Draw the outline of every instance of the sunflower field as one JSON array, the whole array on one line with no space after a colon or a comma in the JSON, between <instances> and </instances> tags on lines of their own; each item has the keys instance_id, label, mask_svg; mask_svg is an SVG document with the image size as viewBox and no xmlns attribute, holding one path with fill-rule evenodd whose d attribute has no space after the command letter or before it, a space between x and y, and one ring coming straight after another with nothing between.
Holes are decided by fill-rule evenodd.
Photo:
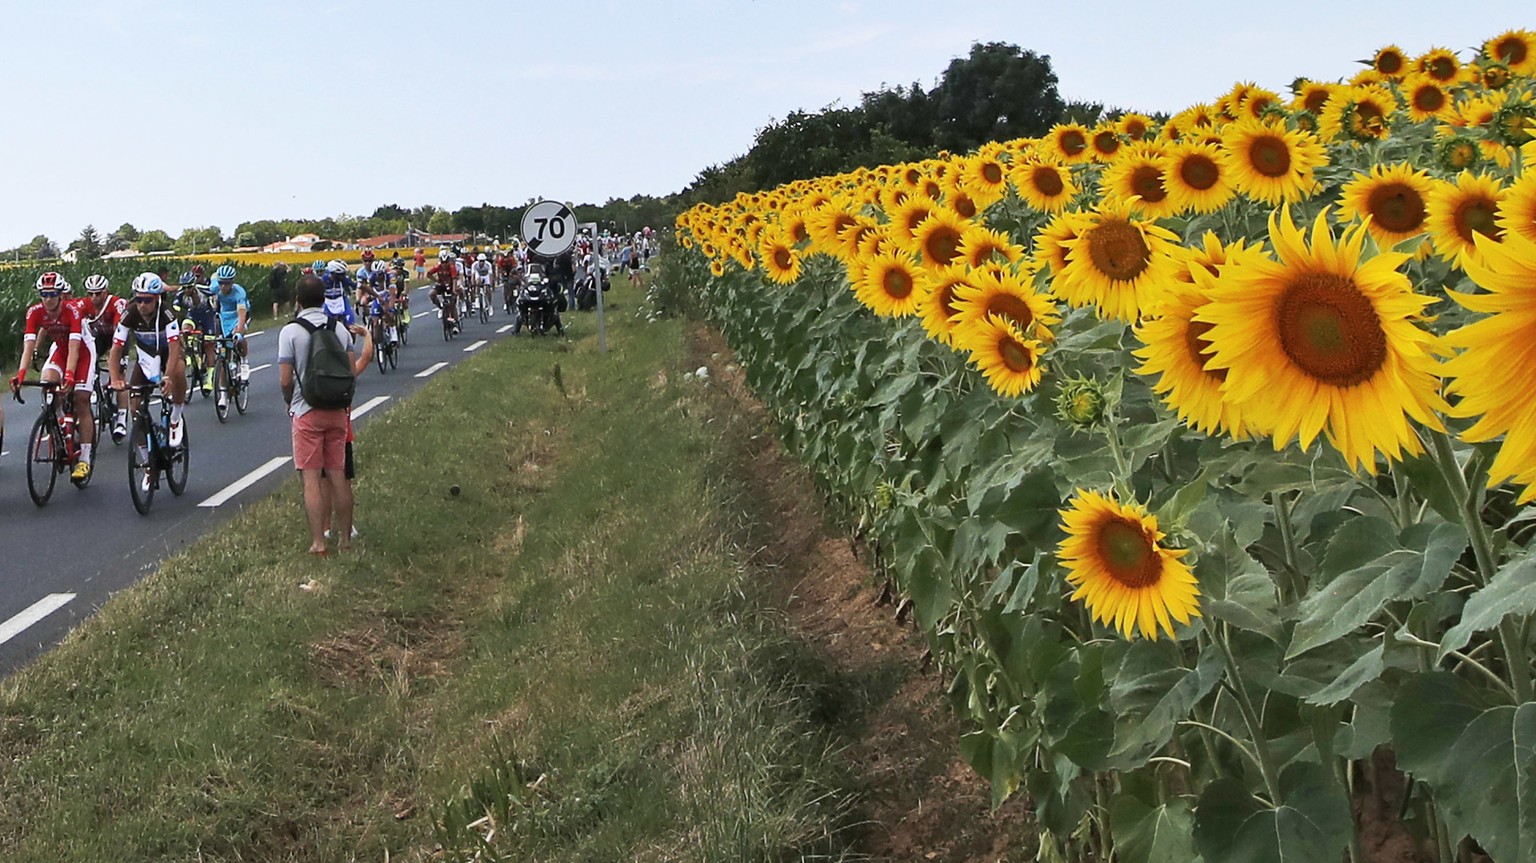
<instances>
[{"instance_id":1,"label":"sunflower field","mask_svg":"<svg viewBox=\"0 0 1536 863\"><path fill-rule=\"evenodd\" d=\"M1415 57L1389 45L1350 80L1298 81L1288 97L1247 83L1162 121L1132 113L1093 128L1063 123L1041 138L990 143L974 152L802 181L680 215L678 278L701 297L784 436L870 544L952 679L952 702L969 724L960 748L1001 799L1028 794L1043 828L1041 860L1133 862L1536 860L1536 699L1531 678L1536 604L1536 352L1536 170L1536 32L1507 31L1470 57L1437 48Z\"/></svg>"}]
</instances>

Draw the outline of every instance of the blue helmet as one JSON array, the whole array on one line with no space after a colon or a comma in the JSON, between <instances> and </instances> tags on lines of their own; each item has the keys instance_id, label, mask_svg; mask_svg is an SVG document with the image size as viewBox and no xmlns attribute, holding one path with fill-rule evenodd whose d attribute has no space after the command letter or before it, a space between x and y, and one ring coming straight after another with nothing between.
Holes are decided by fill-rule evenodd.
<instances>
[{"instance_id":1,"label":"blue helmet","mask_svg":"<svg viewBox=\"0 0 1536 863\"><path fill-rule=\"evenodd\" d=\"M219 267L215 273L215 279L222 281L233 281L236 276L236 270L230 265L226 264Z\"/></svg>"},{"instance_id":2,"label":"blue helmet","mask_svg":"<svg viewBox=\"0 0 1536 863\"><path fill-rule=\"evenodd\" d=\"M196 277L192 272L188 271L181 274L179 281L180 286L185 287L196 284Z\"/></svg>"}]
</instances>

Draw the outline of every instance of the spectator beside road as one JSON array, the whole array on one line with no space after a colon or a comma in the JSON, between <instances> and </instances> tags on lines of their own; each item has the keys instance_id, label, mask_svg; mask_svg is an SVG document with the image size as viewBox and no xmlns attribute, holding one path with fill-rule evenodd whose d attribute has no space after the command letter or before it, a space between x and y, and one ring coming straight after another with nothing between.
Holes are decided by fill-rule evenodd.
<instances>
[{"instance_id":1,"label":"spectator beside road","mask_svg":"<svg viewBox=\"0 0 1536 863\"><path fill-rule=\"evenodd\" d=\"M423 248L416 248L414 254L414 266L417 280L425 280L426 276L426 257Z\"/></svg>"},{"instance_id":2,"label":"spectator beside road","mask_svg":"<svg viewBox=\"0 0 1536 863\"><path fill-rule=\"evenodd\" d=\"M273 303L272 312L274 319L280 315L279 307L288 307L292 305L292 300L288 290L289 267L285 262L277 262L273 267L269 277L269 287Z\"/></svg>"},{"instance_id":3,"label":"spectator beside road","mask_svg":"<svg viewBox=\"0 0 1536 863\"><path fill-rule=\"evenodd\" d=\"M350 330L324 313L325 285L318 277L306 276L300 279L295 289L300 310L294 321L284 326L278 337L279 385L292 417L292 435L295 467L301 472L311 543L307 553L318 556L327 555L325 531L329 514L334 511L333 525L337 528L338 550L345 551L351 547L354 506L353 490L346 474L347 439L350 433L350 392L344 404L311 405L306 396L302 381L319 382L319 369L310 369L311 359L324 360L312 354L312 343L320 330L330 327L346 354L345 366L355 377L359 358L372 355L366 330L360 327ZM362 346L355 345L353 335L362 336ZM306 395L320 403L318 391Z\"/></svg>"}]
</instances>

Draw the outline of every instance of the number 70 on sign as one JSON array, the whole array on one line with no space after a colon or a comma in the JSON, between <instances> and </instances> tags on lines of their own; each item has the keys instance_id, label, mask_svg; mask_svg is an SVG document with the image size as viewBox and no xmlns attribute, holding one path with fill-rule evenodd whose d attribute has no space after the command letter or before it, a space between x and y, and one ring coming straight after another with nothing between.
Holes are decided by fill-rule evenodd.
<instances>
[{"instance_id":1,"label":"number 70 on sign","mask_svg":"<svg viewBox=\"0 0 1536 863\"><path fill-rule=\"evenodd\" d=\"M521 222L521 230L530 252L543 257L555 257L569 250L574 244L576 233L575 213L563 203L545 200L529 206L524 212Z\"/></svg>"}]
</instances>

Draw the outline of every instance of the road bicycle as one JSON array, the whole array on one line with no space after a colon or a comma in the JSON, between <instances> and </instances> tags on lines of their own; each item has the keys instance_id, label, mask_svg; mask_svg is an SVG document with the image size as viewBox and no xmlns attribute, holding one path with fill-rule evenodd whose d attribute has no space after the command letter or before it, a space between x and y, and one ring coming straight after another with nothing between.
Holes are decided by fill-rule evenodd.
<instances>
[{"instance_id":1,"label":"road bicycle","mask_svg":"<svg viewBox=\"0 0 1536 863\"><path fill-rule=\"evenodd\" d=\"M169 444L172 404L164 397L159 397L160 415L156 419L151 412L152 396L158 388L154 383L130 387L134 407L130 433L129 464L129 486L134 509L142 515L147 515L162 476L173 494L179 496L184 493L188 477L190 457L190 437L184 419L180 444L174 447Z\"/></svg>"},{"instance_id":2,"label":"road bicycle","mask_svg":"<svg viewBox=\"0 0 1536 863\"><path fill-rule=\"evenodd\" d=\"M111 377L107 367L107 356L102 356L98 363L96 380L93 392L93 409L97 430L96 438L98 442L109 436L115 444L120 445L123 439L111 434L111 430L117 409L117 393L111 389L110 383ZM126 358L119 363L122 368L126 369Z\"/></svg>"},{"instance_id":3,"label":"road bicycle","mask_svg":"<svg viewBox=\"0 0 1536 863\"><path fill-rule=\"evenodd\" d=\"M204 398L209 397L210 391L202 387L207 369L206 359L204 351L205 332L189 324L184 324L180 332L185 360L188 380L192 388L198 390Z\"/></svg>"},{"instance_id":4,"label":"road bicycle","mask_svg":"<svg viewBox=\"0 0 1536 863\"><path fill-rule=\"evenodd\" d=\"M390 343L387 337L387 329L385 315L381 314L370 315L369 325L374 349L375 360L381 374L397 367L398 359L398 345Z\"/></svg>"},{"instance_id":5,"label":"road bicycle","mask_svg":"<svg viewBox=\"0 0 1536 863\"><path fill-rule=\"evenodd\" d=\"M249 406L249 385L240 375L240 356L237 348L238 340L233 336L222 336L215 339L215 375L214 390L216 415L221 423L227 422L231 401L242 416Z\"/></svg>"},{"instance_id":6,"label":"road bicycle","mask_svg":"<svg viewBox=\"0 0 1536 863\"><path fill-rule=\"evenodd\" d=\"M477 298L476 303L480 320L483 323L488 323L492 312L491 303L492 290L490 284L481 284L476 289Z\"/></svg>"},{"instance_id":7,"label":"road bicycle","mask_svg":"<svg viewBox=\"0 0 1536 863\"><path fill-rule=\"evenodd\" d=\"M28 438L26 471L29 495L36 506L41 507L47 504L54 490L58 476L69 472L80 453L72 398L66 397L61 410L58 405L59 382L23 381L20 386L13 388L13 396L18 403L25 404L20 387L36 387L42 391L41 410ZM77 487L84 488L91 481L87 478L76 482Z\"/></svg>"},{"instance_id":8,"label":"road bicycle","mask_svg":"<svg viewBox=\"0 0 1536 863\"><path fill-rule=\"evenodd\" d=\"M398 312L397 333L400 348L407 344L407 339L411 318L409 310L409 294L402 293L394 300Z\"/></svg>"}]
</instances>

